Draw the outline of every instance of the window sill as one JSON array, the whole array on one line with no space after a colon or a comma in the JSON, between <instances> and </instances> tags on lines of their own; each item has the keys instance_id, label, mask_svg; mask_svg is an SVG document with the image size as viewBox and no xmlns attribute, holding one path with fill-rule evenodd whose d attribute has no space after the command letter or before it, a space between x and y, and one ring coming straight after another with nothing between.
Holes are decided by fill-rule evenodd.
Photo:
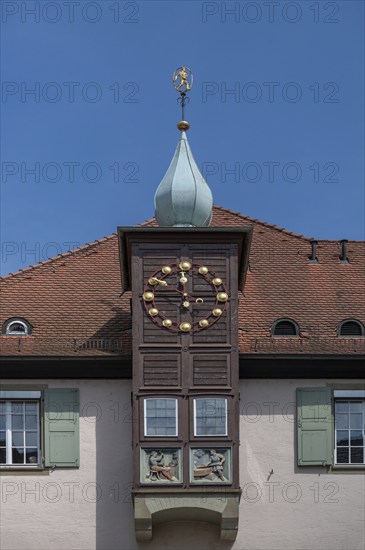
<instances>
[{"instance_id":1,"label":"window sill","mask_svg":"<svg viewBox=\"0 0 365 550\"><path fill-rule=\"evenodd\" d=\"M159 441L168 442L182 443L182 438L176 435L172 436L160 435L145 435L141 436L141 441L143 441L155 443L155 442L157 438Z\"/></svg>"},{"instance_id":2,"label":"window sill","mask_svg":"<svg viewBox=\"0 0 365 550\"><path fill-rule=\"evenodd\" d=\"M351 464L347 465L345 464L343 465L338 464L330 466L328 473L339 473L337 474L346 473L364 473L365 471L365 464L353 465Z\"/></svg>"},{"instance_id":3,"label":"window sill","mask_svg":"<svg viewBox=\"0 0 365 550\"><path fill-rule=\"evenodd\" d=\"M3 339L4 337L15 338L29 338L33 336L34 335L28 334L14 334L16 333L10 334L4 334L4 333L0 335Z\"/></svg>"},{"instance_id":4,"label":"window sill","mask_svg":"<svg viewBox=\"0 0 365 550\"><path fill-rule=\"evenodd\" d=\"M51 468L45 468L42 466L0 466L0 476L7 475L15 475L19 474L23 475L27 473L28 474L47 475L51 472Z\"/></svg>"}]
</instances>

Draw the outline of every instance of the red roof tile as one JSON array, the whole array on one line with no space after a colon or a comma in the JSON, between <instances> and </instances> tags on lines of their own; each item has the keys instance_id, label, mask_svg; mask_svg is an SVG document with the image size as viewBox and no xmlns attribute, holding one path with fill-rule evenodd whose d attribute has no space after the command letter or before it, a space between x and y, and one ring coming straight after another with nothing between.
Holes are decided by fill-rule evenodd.
<instances>
[{"instance_id":1,"label":"red roof tile","mask_svg":"<svg viewBox=\"0 0 365 550\"><path fill-rule=\"evenodd\" d=\"M247 276L245 289L240 299L239 320L240 353L270 354L274 353L303 354L352 354L364 351L365 338L337 338L337 325L345 318L354 318L365 324L364 306L365 302L365 243L361 241L348 241L349 264L342 264L339 260L341 245L336 241L318 241L317 252L319 264L310 264L308 258L311 252L309 239L273 225L215 206L212 225L220 227L253 226L253 238L250 256L250 271ZM117 234L107 237L55 257L2 278L0 301L0 324L12 317L26 318L33 326L32 337L4 336L0 338L1 354L8 356L81 356L130 355L131 349L130 292L121 295L120 270ZM292 318L299 324L300 338L271 338L270 327L278 318ZM157 225L152 218L140 225Z\"/></svg>"}]
</instances>

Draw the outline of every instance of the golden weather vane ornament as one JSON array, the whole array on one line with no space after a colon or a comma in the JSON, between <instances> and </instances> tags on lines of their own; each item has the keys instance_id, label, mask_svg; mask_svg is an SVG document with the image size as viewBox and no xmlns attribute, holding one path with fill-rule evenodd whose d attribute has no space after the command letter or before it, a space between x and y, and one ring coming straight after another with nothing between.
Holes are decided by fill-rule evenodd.
<instances>
[{"instance_id":1,"label":"golden weather vane ornament","mask_svg":"<svg viewBox=\"0 0 365 550\"><path fill-rule=\"evenodd\" d=\"M177 68L173 75L173 84L176 90L181 93L185 93L189 91L192 87L193 83L193 76L192 72L189 67L184 66Z\"/></svg>"},{"instance_id":2,"label":"golden weather vane ornament","mask_svg":"<svg viewBox=\"0 0 365 550\"><path fill-rule=\"evenodd\" d=\"M180 93L180 98L179 96L178 101L181 105L182 109L182 119L177 126L180 131L184 131L188 130L190 126L188 122L184 119L185 111L185 105L189 102L189 98L186 94L190 91L193 85L193 76L192 72L190 68L186 66L182 66L177 68L173 74L173 78L172 79L174 88Z\"/></svg>"}]
</instances>

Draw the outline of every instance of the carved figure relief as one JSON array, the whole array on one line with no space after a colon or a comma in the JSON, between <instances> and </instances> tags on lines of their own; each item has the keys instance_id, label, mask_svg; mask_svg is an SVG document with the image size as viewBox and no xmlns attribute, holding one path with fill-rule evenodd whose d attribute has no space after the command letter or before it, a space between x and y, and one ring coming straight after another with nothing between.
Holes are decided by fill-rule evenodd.
<instances>
[{"instance_id":1,"label":"carved figure relief","mask_svg":"<svg viewBox=\"0 0 365 550\"><path fill-rule=\"evenodd\" d=\"M167 449L142 449L142 460L141 483L181 483L181 470L180 449Z\"/></svg>"},{"instance_id":2,"label":"carved figure relief","mask_svg":"<svg viewBox=\"0 0 365 550\"><path fill-rule=\"evenodd\" d=\"M221 482L230 483L230 459L231 461L230 453L231 453L230 449L192 449L192 479L191 481L203 483L217 483Z\"/></svg>"}]
</instances>

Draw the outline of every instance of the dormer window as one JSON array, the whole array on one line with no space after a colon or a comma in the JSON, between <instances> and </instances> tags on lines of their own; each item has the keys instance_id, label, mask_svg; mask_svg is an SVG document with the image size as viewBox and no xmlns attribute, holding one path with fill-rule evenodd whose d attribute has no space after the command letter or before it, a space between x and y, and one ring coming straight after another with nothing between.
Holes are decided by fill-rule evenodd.
<instances>
[{"instance_id":1,"label":"dormer window","mask_svg":"<svg viewBox=\"0 0 365 550\"><path fill-rule=\"evenodd\" d=\"M341 322L338 329L338 337L361 337L365 335L364 326L360 322L356 320L351 319L347 320Z\"/></svg>"},{"instance_id":2,"label":"dormer window","mask_svg":"<svg viewBox=\"0 0 365 550\"><path fill-rule=\"evenodd\" d=\"M299 335L299 328L296 322L290 319L280 319L275 321L271 328L271 332L272 336L284 337L297 336Z\"/></svg>"},{"instance_id":3,"label":"dormer window","mask_svg":"<svg viewBox=\"0 0 365 550\"><path fill-rule=\"evenodd\" d=\"M32 328L29 322L24 319L18 318L13 318L6 321L3 326L3 335L12 336L26 336L31 334L31 330Z\"/></svg>"}]
</instances>

